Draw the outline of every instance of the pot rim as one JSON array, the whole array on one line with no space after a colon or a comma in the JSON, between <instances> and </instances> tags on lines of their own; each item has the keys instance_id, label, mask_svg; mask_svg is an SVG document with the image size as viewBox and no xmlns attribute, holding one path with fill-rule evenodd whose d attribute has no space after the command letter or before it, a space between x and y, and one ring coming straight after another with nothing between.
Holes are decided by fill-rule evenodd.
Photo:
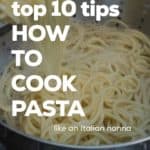
<instances>
[{"instance_id":1,"label":"pot rim","mask_svg":"<svg viewBox=\"0 0 150 150\"><path fill-rule=\"evenodd\" d=\"M122 143L114 144L106 145L90 146L73 145L65 144L58 143L51 141L46 140L26 134L21 131L9 126L9 125L5 123L1 120L0 119L0 124L5 128L6 128L11 131L19 135L24 137L25 138L32 140L36 142L40 142L41 144L45 144L50 145L61 148L66 148L80 150L78 149L83 150L93 150L93 149L95 150L117 148L121 148L129 146L133 146L137 144L140 144L144 142L150 141L150 136L143 138L133 141Z\"/></svg>"}]
</instances>

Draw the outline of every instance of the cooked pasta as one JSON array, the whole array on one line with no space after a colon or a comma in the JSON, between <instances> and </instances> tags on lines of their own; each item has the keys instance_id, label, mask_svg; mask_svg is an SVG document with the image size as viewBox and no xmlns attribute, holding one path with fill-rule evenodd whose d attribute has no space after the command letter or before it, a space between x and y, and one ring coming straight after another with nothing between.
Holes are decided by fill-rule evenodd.
<instances>
[{"instance_id":1,"label":"cooked pasta","mask_svg":"<svg viewBox=\"0 0 150 150\"><path fill-rule=\"evenodd\" d=\"M59 143L79 145L96 145L117 143L135 140L144 137L148 137L150 133L150 39L142 33L136 30L131 29L123 23L118 21L121 27L119 29L112 26L114 21L109 21L103 25L85 24L73 22L72 25L71 31L65 44L60 64L59 71L60 75L66 74L68 75L77 74L77 79L74 83L78 90L75 94L70 92L64 93L61 91L54 93L50 93L44 90L37 93L26 92L18 94L11 89L11 78L15 75L21 73L27 75L31 75L34 71L29 69L25 64L18 68L14 67L16 62L12 61L5 70L0 81L0 108L3 112L3 116L6 121L26 133L31 135L36 136ZM41 107L41 105L44 100L49 99L68 99L72 100L79 99L87 117L72 116L74 117L61 117L57 114L53 117L50 118L46 117L38 117L35 115L28 117L24 117L22 113L15 119L11 117L11 99L24 99L27 104L33 99L36 99ZM90 126L108 127L109 126L123 127L132 126L132 132L83 132L79 131L75 132L69 132L61 133L55 132L50 128L55 125L74 126L74 125L79 126L83 125ZM36 71L36 72L44 77L46 74L40 66ZM49 60L50 56L46 55L43 50L42 52ZM49 68L48 64L45 68ZM20 85L25 84L20 82Z\"/></svg>"}]
</instances>

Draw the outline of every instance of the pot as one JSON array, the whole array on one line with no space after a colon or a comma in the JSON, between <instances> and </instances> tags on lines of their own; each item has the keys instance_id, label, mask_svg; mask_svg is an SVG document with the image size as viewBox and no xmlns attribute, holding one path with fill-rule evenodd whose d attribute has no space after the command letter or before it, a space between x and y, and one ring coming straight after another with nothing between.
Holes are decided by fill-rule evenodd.
<instances>
[{"instance_id":1,"label":"pot","mask_svg":"<svg viewBox=\"0 0 150 150\"><path fill-rule=\"evenodd\" d=\"M9 149L11 149L15 146L18 150L105 150L103 149L110 150L149 150L150 148L150 137L140 139L135 141L119 144L108 145L92 146L82 146L68 145L60 144L49 141L44 140L39 138L24 134L24 133L13 128L6 124L4 121L0 120L0 137L5 144L7 140ZM116 0L112 1L108 0L97 0L97 2L102 2L108 4L115 3L120 5L121 14L120 14L119 18L128 24L132 27L136 28L143 31L144 32L148 35L150 35L150 28L149 30L150 24L150 1L148 0L139 0L141 1L133 0ZM19 48L19 44L23 48L20 42L14 43L12 42L10 38L11 36L11 32L7 32L11 30L11 26L9 25L0 24L0 36L2 36L0 39L0 44L1 54L2 52L4 56L0 55L0 69L1 73L4 69L4 67L10 60L9 53L10 47L15 47ZM83 20L80 11L76 16L77 19ZM2 149L1 143L0 145L0 150ZM83 0L81 0L82 3ZM8 59L3 59L6 58Z\"/></svg>"},{"instance_id":2,"label":"pot","mask_svg":"<svg viewBox=\"0 0 150 150\"><path fill-rule=\"evenodd\" d=\"M27 135L22 132L15 129L6 124L2 121L0 121L0 138L2 138L5 143L7 139L7 143L9 143L9 146L10 148L15 146L15 149L20 150L20 149L23 150L149 150L150 148L150 137L145 138L130 142L119 144L108 145L94 146L80 146L70 145L60 144L49 141L44 140L36 137L30 136L32 135Z\"/></svg>"}]
</instances>

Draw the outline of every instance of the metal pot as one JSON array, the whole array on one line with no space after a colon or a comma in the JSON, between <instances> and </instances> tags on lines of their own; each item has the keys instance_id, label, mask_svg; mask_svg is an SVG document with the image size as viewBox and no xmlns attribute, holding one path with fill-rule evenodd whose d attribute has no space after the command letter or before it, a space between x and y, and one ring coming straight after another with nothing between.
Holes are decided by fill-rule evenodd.
<instances>
[{"instance_id":1,"label":"metal pot","mask_svg":"<svg viewBox=\"0 0 150 150\"><path fill-rule=\"evenodd\" d=\"M9 148L15 147L16 150L55 150L106 150L104 149L109 150L149 150L150 148L150 137L131 142L126 143L122 144L105 145L97 146L82 146L68 145L60 144L38 138L28 135L27 135L22 132L15 129L0 121L0 138L2 138L4 142L5 144L5 142L9 143L8 149Z\"/></svg>"},{"instance_id":2,"label":"metal pot","mask_svg":"<svg viewBox=\"0 0 150 150\"><path fill-rule=\"evenodd\" d=\"M44 140L28 135L24 134L24 133L13 128L8 125L1 120L0 123L0 140L1 138L4 143L9 143L8 146L9 149L13 149L15 146L17 150L61 150L59 149L66 150L101 150L105 149L110 150L149 150L150 148L150 137L140 139L136 141L120 144L109 145L93 146L83 146L65 145L56 143L49 141ZM119 18L131 26L138 29L143 31L144 32L148 35L150 35L150 19L149 21L150 15L150 1L148 0L138 0L140 1L134 0L113 0L115 1L109 0L98 0L96 1L101 3L101 2L109 4L114 3L121 5L120 6L121 14ZM7 56L9 56L9 52L10 48L15 48L15 47L19 48L20 44L22 48L23 48L20 42L14 43L12 42L10 38L11 36L11 32L7 32L10 28L10 26L0 25L0 44L1 54L2 52L4 56L0 55L0 71L2 72L4 68L4 66L8 63L11 58ZM81 15L80 10L79 12L76 16L76 18L83 20L84 20ZM2 149L0 145L0 150ZM80 2L82 1L84 0L80 0Z\"/></svg>"}]
</instances>

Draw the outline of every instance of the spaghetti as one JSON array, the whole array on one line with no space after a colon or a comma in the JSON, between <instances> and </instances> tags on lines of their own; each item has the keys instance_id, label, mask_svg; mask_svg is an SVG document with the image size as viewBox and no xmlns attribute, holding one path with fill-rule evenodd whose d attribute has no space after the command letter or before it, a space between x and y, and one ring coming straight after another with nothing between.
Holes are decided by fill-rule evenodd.
<instances>
[{"instance_id":1,"label":"spaghetti","mask_svg":"<svg viewBox=\"0 0 150 150\"><path fill-rule=\"evenodd\" d=\"M0 108L3 112L3 116L7 122L25 132L25 133L40 137L44 139L66 144L85 145L95 145L117 143L135 140L139 138L149 136L150 132L150 53L150 39L141 32L129 28L124 23L117 21L122 28L118 29L112 26L114 21L110 21L105 24L100 26L98 25L90 25L73 22L71 31L65 44L63 52L63 56L59 65L59 71L60 75L67 74L67 75L76 74L78 78L74 83L78 90L77 94L69 92L65 93L61 92L49 93L44 90L38 93L33 93L27 92L19 94L14 92L11 87L11 77L20 73L27 75L32 74L34 70L30 70L24 65L19 68L15 68L15 64L13 60L6 69L3 74L0 81ZM11 100L17 98L24 99L27 104L33 99L36 99L40 106L45 99L65 99L69 98L70 100L79 99L87 117L82 118L78 116L74 116L70 118L66 117L61 118L57 114L51 118L43 117L41 118L34 115L27 118L22 115L15 119L11 117L10 112ZM122 127L131 126L133 132L74 132L58 133L51 130L53 125L63 125L67 126L72 125L80 126L80 125L105 127L114 126ZM45 73L40 66L36 72L44 77ZM50 56L42 51L49 61ZM47 64L46 68L50 67ZM25 84L20 82L20 85Z\"/></svg>"}]
</instances>

